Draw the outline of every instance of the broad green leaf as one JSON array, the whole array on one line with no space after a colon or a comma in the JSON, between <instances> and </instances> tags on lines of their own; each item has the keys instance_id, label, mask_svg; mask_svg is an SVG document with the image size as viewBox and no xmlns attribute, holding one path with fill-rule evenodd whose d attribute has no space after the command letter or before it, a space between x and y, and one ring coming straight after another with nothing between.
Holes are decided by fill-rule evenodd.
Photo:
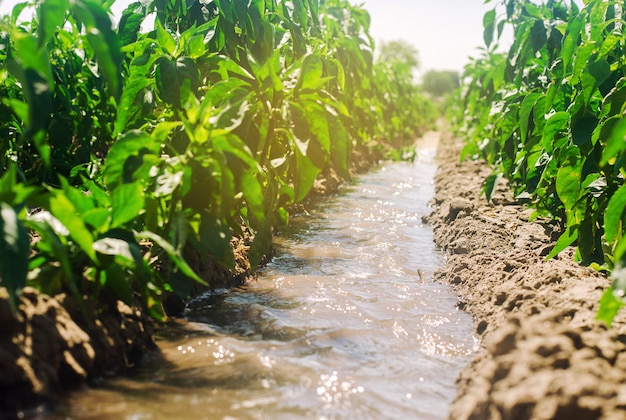
<instances>
[{"instance_id":1,"label":"broad green leaf","mask_svg":"<svg viewBox=\"0 0 626 420\"><path fill-rule=\"evenodd\" d=\"M247 170L243 175L241 181L241 188L247 203L252 213L257 222L263 222L265 218L264 205L264 198L262 186L257 178L256 171L252 170Z\"/></svg>"},{"instance_id":2,"label":"broad green leaf","mask_svg":"<svg viewBox=\"0 0 626 420\"><path fill-rule=\"evenodd\" d=\"M321 57L316 54L306 55L303 61L298 82L297 88L303 90L310 89L314 90L319 88L325 84L328 79L322 78L323 74L323 63Z\"/></svg>"},{"instance_id":3,"label":"broad green leaf","mask_svg":"<svg viewBox=\"0 0 626 420\"><path fill-rule=\"evenodd\" d=\"M127 160L132 159L141 161L143 155L148 154L158 155L161 147L160 143L145 132L138 130L132 130L125 133L114 143L106 157L104 173L106 183L110 190L114 189L116 185L124 180L124 176L128 169Z\"/></svg>"},{"instance_id":4,"label":"broad green leaf","mask_svg":"<svg viewBox=\"0 0 626 420\"><path fill-rule=\"evenodd\" d=\"M99 68L108 84L111 93L117 100L121 93L122 83L122 65L124 57L121 51L121 43L117 33L113 30L111 21L107 12L97 0L72 0L72 10L85 27L87 39L95 54Z\"/></svg>"},{"instance_id":5,"label":"broad green leaf","mask_svg":"<svg viewBox=\"0 0 626 420\"><path fill-rule=\"evenodd\" d=\"M519 112L519 122L520 132L522 143L525 143L528 133L528 129L530 120L530 116L537 101L543 94L538 93L530 93L524 97Z\"/></svg>"},{"instance_id":6,"label":"broad green leaf","mask_svg":"<svg viewBox=\"0 0 626 420\"><path fill-rule=\"evenodd\" d=\"M572 138L574 144L580 147L585 146L591 147L591 140L592 134L598 124L598 119L592 116L589 116L578 119L577 121L573 122L571 126Z\"/></svg>"},{"instance_id":7,"label":"broad green leaf","mask_svg":"<svg viewBox=\"0 0 626 420\"><path fill-rule=\"evenodd\" d=\"M610 33L604 40L601 48L598 53L599 57L603 57L607 55L619 46L619 42L622 40L621 36L616 33Z\"/></svg>"},{"instance_id":8,"label":"broad green leaf","mask_svg":"<svg viewBox=\"0 0 626 420\"><path fill-rule=\"evenodd\" d=\"M580 81L581 77L589 74L584 71L588 65L593 54L596 48L595 43L589 42L582 45L576 49L576 53L574 61L574 67L572 71L572 76L571 83L575 85Z\"/></svg>"},{"instance_id":9,"label":"broad green leaf","mask_svg":"<svg viewBox=\"0 0 626 420\"><path fill-rule=\"evenodd\" d=\"M601 164L605 164L612 160L616 158L626 150L626 119L623 119L618 122L614 126L609 138L608 138L606 146L603 151L601 162Z\"/></svg>"},{"instance_id":10,"label":"broad green leaf","mask_svg":"<svg viewBox=\"0 0 626 420\"><path fill-rule=\"evenodd\" d=\"M547 35L546 28L542 19L537 19L534 23L531 29L531 40L534 52L537 52L546 45L547 41Z\"/></svg>"},{"instance_id":11,"label":"broad green leaf","mask_svg":"<svg viewBox=\"0 0 626 420\"><path fill-rule=\"evenodd\" d=\"M622 186L613 194L604 213L604 225L606 241L610 244L615 240L617 236L623 229L622 220L626 206L626 186Z\"/></svg>"},{"instance_id":12,"label":"broad green leaf","mask_svg":"<svg viewBox=\"0 0 626 420\"><path fill-rule=\"evenodd\" d=\"M317 103L309 101L304 101L302 108L306 117L311 132L326 153L330 153L331 149L331 141L328 121L331 117L324 108Z\"/></svg>"},{"instance_id":13,"label":"broad green leaf","mask_svg":"<svg viewBox=\"0 0 626 420\"><path fill-rule=\"evenodd\" d=\"M137 37L141 27L144 18L143 14L133 12L128 10L123 12L122 16L119 21L118 28L118 32L120 40L121 45L125 46L134 42L137 41Z\"/></svg>"},{"instance_id":14,"label":"broad green leaf","mask_svg":"<svg viewBox=\"0 0 626 420\"><path fill-rule=\"evenodd\" d=\"M306 149L303 143L297 140L294 141L299 145L295 148L296 158L296 166L298 177L295 183L296 197L296 202L301 202L306 196L312 187L316 178L322 169L315 165L310 158L306 154L306 150L303 154L303 148Z\"/></svg>"},{"instance_id":15,"label":"broad green leaf","mask_svg":"<svg viewBox=\"0 0 626 420\"><path fill-rule=\"evenodd\" d=\"M580 195L581 185L581 181L582 161L579 159L569 164L565 164L559 168L556 181L556 189L559 197L567 210L572 209L578 200Z\"/></svg>"},{"instance_id":16,"label":"broad green leaf","mask_svg":"<svg viewBox=\"0 0 626 420\"><path fill-rule=\"evenodd\" d=\"M52 87L53 81L46 48L39 48L34 37L24 34L14 37L16 46L21 64L13 58L6 60L6 68L22 83L22 91L25 101L28 105L28 115L26 119L21 102L16 99L9 99L8 103L24 120L26 127L24 131L24 137L34 140L45 163L49 163L50 151L49 146L40 132L48 127L53 107L53 98Z\"/></svg>"},{"instance_id":17,"label":"broad green leaf","mask_svg":"<svg viewBox=\"0 0 626 420\"><path fill-rule=\"evenodd\" d=\"M610 329L614 319L621 308L625 306L624 302L616 296L616 293L623 293L625 290L617 291L612 288L614 287L609 287L603 294L600 300L600 305L596 316L596 320L604 323Z\"/></svg>"},{"instance_id":18,"label":"broad green leaf","mask_svg":"<svg viewBox=\"0 0 626 420\"><path fill-rule=\"evenodd\" d=\"M578 238L578 229L573 227L571 228L566 228L557 241L554 246L550 253L545 258L546 261L552 259L562 251L574 243Z\"/></svg>"},{"instance_id":19,"label":"broad green leaf","mask_svg":"<svg viewBox=\"0 0 626 420\"><path fill-rule=\"evenodd\" d=\"M499 180L502 178L502 174L495 174L495 173L488 176L483 185L482 189L482 193L484 193L486 198L488 202L490 202Z\"/></svg>"},{"instance_id":20,"label":"broad green leaf","mask_svg":"<svg viewBox=\"0 0 626 420\"><path fill-rule=\"evenodd\" d=\"M111 228L115 228L120 227L136 218L142 212L144 208L145 201L143 188L140 182L136 182L129 184L121 184L115 187L111 192L112 218Z\"/></svg>"},{"instance_id":21,"label":"broad green leaf","mask_svg":"<svg viewBox=\"0 0 626 420\"><path fill-rule=\"evenodd\" d=\"M160 58L156 63L156 74L155 76L157 88L162 100L178 109L181 107L181 85L177 69L176 62L165 58Z\"/></svg>"},{"instance_id":22,"label":"broad green leaf","mask_svg":"<svg viewBox=\"0 0 626 420\"><path fill-rule=\"evenodd\" d=\"M230 242L232 236L228 225L207 212L203 212L199 232L201 243L206 249L218 262L231 269L235 267L235 259L233 250Z\"/></svg>"},{"instance_id":23,"label":"broad green leaf","mask_svg":"<svg viewBox=\"0 0 626 420\"><path fill-rule=\"evenodd\" d=\"M144 97L146 89L155 83L153 80L141 77L126 81L117 110L117 115L115 123L115 134L121 133L140 118L142 114L144 105Z\"/></svg>"},{"instance_id":24,"label":"broad green leaf","mask_svg":"<svg viewBox=\"0 0 626 420\"><path fill-rule=\"evenodd\" d=\"M344 125L338 116L337 117L328 119L328 126L331 139L331 159L336 169L342 177L346 180L350 179L349 165L352 143L348 133Z\"/></svg>"},{"instance_id":25,"label":"broad green leaf","mask_svg":"<svg viewBox=\"0 0 626 420\"><path fill-rule=\"evenodd\" d=\"M566 34L563 41L561 52L561 57L563 61L563 66L564 72L568 72L570 64L573 60L574 53L579 41L581 30L585 24L583 15L577 15L572 18L568 24Z\"/></svg>"},{"instance_id":26,"label":"broad green leaf","mask_svg":"<svg viewBox=\"0 0 626 420\"><path fill-rule=\"evenodd\" d=\"M563 111L562 112L558 112L550 116L550 117L546 122L544 129L541 143L545 149L551 150L556 134L566 129L570 119L570 113Z\"/></svg>"},{"instance_id":27,"label":"broad green leaf","mask_svg":"<svg viewBox=\"0 0 626 420\"><path fill-rule=\"evenodd\" d=\"M39 35L39 43L40 47L47 44L50 40L54 38L55 34L59 28L63 26L66 18L66 14L69 7L69 0L47 0L39 3L38 13L39 23L38 29Z\"/></svg>"},{"instance_id":28,"label":"broad green leaf","mask_svg":"<svg viewBox=\"0 0 626 420\"><path fill-rule=\"evenodd\" d=\"M58 219L68 230L70 236L82 250L93 262L97 263L97 259L94 251L92 247L93 243L93 236L82 219L80 213L67 197L63 191L53 190L49 200L50 211L54 217Z\"/></svg>"},{"instance_id":29,"label":"broad green leaf","mask_svg":"<svg viewBox=\"0 0 626 420\"><path fill-rule=\"evenodd\" d=\"M99 232L104 232L109 229L109 225L111 220L111 212L106 208L95 208L82 213L82 217L85 223L89 225L94 229Z\"/></svg>"},{"instance_id":30,"label":"broad green leaf","mask_svg":"<svg viewBox=\"0 0 626 420\"><path fill-rule=\"evenodd\" d=\"M14 315L17 311L18 299L22 289L26 284L26 280L28 269L28 261L30 254L30 240L28 232L20 220L13 207L4 202L0 202L0 285L6 288L9 294L9 302L11 309Z\"/></svg>"},{"instance_id":31,"label":"broad green leaf","mask_svg":"<svg viewBox=\"0 0 626 420\"><path fill-rule=\"evenodd\" d=\"M174 38L163 26L159 19L156 19L154 25L156 32L156 34L159 45L169 56L174 57L176 52L176 42Z\"/></svg>"},{"instance_id":32,"label":"broad green leaf","mask_svg":"<svg viewBox=\"0 0 626 420\"><path fill-rule=\"evenodd\" d=\"M496 10L492 9L486 13L483 18L483 29L484 27L483 37L485 44L488 48L492 44L494 35L495 28Z\"/></svg>"},{"instance_id":33,"label":"broad green leaf","mask_svg":"<svg viewBox=\"0 0 626 420\"><path fill-rule=\"evenodd\" d=\"M26 79L19 74L20 69L24 70L29 69L38 74L38 77L43 79L48 86L53 85L54 81L49 56L49 51L45 48L40 48L38 41L33 35L21 32L14 32L12 38L15 45L16 60L12 59L7 60L6 64L9 71L11 71L14 75L20 79Z\"/></svg>"}]
</instances>

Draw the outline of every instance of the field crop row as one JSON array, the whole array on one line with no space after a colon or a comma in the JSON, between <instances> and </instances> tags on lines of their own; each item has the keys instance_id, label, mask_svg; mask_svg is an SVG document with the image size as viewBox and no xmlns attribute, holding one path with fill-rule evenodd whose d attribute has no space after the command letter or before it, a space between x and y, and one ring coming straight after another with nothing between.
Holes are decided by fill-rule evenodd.
<instances>
[{"instance_id":1,"label":"field crop row","mask_svg":"<svg viewBox=\"0 0 626 420\"><path fill-rule=\"evenodd\" d=\"M201 1L163 0L131 3L113 27L107 8L113 3L94 0L46 0L32 4L20 3L0 24L0 280L9 292L14 311L20 291L28 283L49 294L63 291L104 302L117 298L130 303L138 298L153 317L163 318L161 301L165 292L187 297L194 282L207 283L184 259L189 252L234 268L233 237L248 239L250 266L254 270L271 246L272 228L288 222L287 207L305 199L319 173L330 167L347 179L353 149L411 145L417 132L433 118L432 108L417 90L403 63L375 63L367 12L342 0L223 0ZM150 16L155 16L154 27L142 30ZM25 9L34 8L36 13L30 19Z\"/></svg>"}]
</instances>

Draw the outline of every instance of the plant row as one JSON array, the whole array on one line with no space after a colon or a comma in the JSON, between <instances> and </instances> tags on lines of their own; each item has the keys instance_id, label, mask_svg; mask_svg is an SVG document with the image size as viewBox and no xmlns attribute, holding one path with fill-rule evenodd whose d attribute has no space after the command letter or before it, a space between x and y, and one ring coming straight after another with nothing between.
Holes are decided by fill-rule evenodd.
<instances>
[{"instance_id":1,"label":"plant row","mask_svg":"<svg viewBox=\"0 0 626 420\"><path fill-rule=\"evenodd\" d=\"M626 121L624 117L626 98L626 55L625 10L623 1L589 0L581 10L572 2L550 0L540 5L526 0L506 0L484 16L484 39L487 47L481 57L472 61L465 69L465 88L455 113L456 121L467 130L469 140L463 152L464 156L481 156L494 166L494 173L485 181L484 192L489 199L499 178L504 176L518 199L534 207L536 216L549 216L561 223L562 232L548 258L552 258L571 244L577 247L576 258L584 264L613 273L613 285L603 296L598 317L610 325L626 294L626 240L624 234L626 191L624 180L626 157ZM506 27L512 28L515 40L507 53L498 53L497 41Z\"/></svg>"},{"instance_id":2,"label":"plant row","mask_svg":"<svg viewBox=\"0 0 626 420\"><path fill-rule=\"evenodd\" d=\"M21 289L28 283L47 293L70 292L80 300L87 295L103 304L120 299L130 303L139 299L152 316L162 318L161 300L166 292L188 297L194 282L211 286L185 260L190 253L232 268L236 263L231 242L236 237L248 239L250 267L254 270L271 246L272 228L288 222L287 207L306 198L318 174L330 167L347 179L353 149L383 147L387 142L407 146L432 118L432 110L413 84L410 73L398 71L398 63L374 63L368 13L344 0L224 0L202 1L162 0L129 4L114 28L107 7L97 0L44 0L31 5L20 3L0 23L0 283L8 289L14 310Z\"/></svg>"}]
</instances>

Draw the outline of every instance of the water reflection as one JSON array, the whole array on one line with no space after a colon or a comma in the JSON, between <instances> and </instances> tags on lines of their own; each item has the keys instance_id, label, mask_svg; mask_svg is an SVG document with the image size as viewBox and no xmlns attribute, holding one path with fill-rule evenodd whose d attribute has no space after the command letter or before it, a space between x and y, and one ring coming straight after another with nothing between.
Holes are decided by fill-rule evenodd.
<instances>
[{"instance_id":1,"label":"water reflection","mask_svg":"<svg viewBox=\"0 0 626 420\"><path fill-rule=\"evenodd\" d=\"M407 418L430 419L444 418L455 392L454 379L476 348L470 317L455 309L456 298L448 289L429 280L433 270L444 261L434 249L430 228L421 224L421 216L429 212L427 203L433 195L432 180L435 169L432 150L425 152L415 164L393 163L361 178L358 183L305 214L297 216L277 240L278 253L255 284L234 291L218 290L195 299L187 309L188 322L174 335L160 339L161 353L153 355L132 378L120 378L105 382L104 386L71 395L58 414L62 418L69 417L146 419L203 418L245 419L342 418Z\"/></svg>"}]
</instances>

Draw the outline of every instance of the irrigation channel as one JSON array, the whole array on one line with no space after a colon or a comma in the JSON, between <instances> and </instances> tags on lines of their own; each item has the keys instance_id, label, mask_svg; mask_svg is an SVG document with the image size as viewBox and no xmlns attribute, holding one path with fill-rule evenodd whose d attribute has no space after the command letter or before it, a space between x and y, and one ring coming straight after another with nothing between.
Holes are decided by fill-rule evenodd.
<instances>
[{"instance_id":1,"label":"irrigation channel","mask_svg":"<svg viewBox=\"0 0 626 420\"><path fill-rule=\"evenodd\" d=\"M424 147L414 163L388 163L359 178L356 183L313 207L308 213L293 218L288 229L277 238L277 255L255 283L237 290L220 291L198 298L189 305L186 335L160 340L161 357L146 363L134 376L105 381L101 386L71 394L57 413L58 418L195 419L249 419L338 418L379 419L385 418L444 419L455 393L455 379L477 348L472 320L466 313L456 309L457 299L448 287L431 281L432 272L444 262L444 256L435 249L430 228L422 223L422 215L429 213L428 202L433 197L434 148Z\"/></svg>"}]
</instances>

